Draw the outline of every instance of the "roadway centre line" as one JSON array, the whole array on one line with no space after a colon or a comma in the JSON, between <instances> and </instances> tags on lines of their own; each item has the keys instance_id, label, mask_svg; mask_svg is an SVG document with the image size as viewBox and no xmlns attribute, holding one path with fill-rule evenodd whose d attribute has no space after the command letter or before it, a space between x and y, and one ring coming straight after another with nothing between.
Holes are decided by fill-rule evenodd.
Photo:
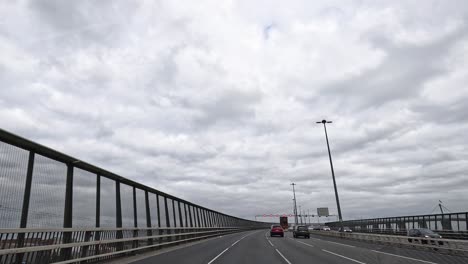
<instances>
[{"instance_id":1,"label":"roadway centre line","mask_svg":"<svg viewBox=\"0 0 468 264\"><path fill-rule=\"evenodd\" d=\"M401 256L402 255L397 255L389 253L379 251L375 250L370 250L374 252L388 255L402 258L412 260L421 262L426 263L432 264L436 264L438 263L427 261L421 260L409 257Z\"/></svg>"},{"instance_id":2,"label":"roadway centre line","mask_svg":"<svg viewBox=\"0 0 468 264\"><path fill-rule=\"evenodd\" d=\"M246 237L256 233L259 233L257 232L253 232L251 233L246 235L240 238L240 239L236 241L230 246L224 250L214 258L206 264L210 264L212 263L218 258L232 247L238 243L240 241Z\"/></svg>"},{"instance_id":3,"label":"roadway centre line","mask_svg":"<svg viewBox=\"0 0 468 264\"><path fill-rule=\"evenodd\" d=\"M338 254L324 249L322 249L322 251L332 254L336 256L337 256L353 261L357 263L363 264L367 264L366 263L358 261L354 259Z\"/></svg>"},{"instance_id":4,"label":"roadway centre line","mask_svg":"<svg viewBox=\"0 0 468 264\"><path fill-rule=\"evenodd\" d=\"M279 249L275 249L280 256L289 264L293 264L278 250Z\"/></svg>"}]
</instances>

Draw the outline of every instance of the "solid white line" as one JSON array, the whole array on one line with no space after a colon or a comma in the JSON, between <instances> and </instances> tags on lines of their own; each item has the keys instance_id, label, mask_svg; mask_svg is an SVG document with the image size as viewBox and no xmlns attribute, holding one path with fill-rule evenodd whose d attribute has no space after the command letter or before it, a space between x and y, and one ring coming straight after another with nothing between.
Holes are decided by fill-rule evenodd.
<instances>
[{"instance_id":1,"label":"solid white line","mask_svg":"<svg viewBox=\"0 0 468 264\"><path fill-rule=\"evenodd\" d=\"M305 242L300 241L296 240L297 242L311 247L315 247L313 245L305 243Z\"/></svg>"},{"instance_id":2,"label":"solid white line","mask_svg":"<svg viewBox=\"0 0 468 264\"><path fill-rule=\"evenodd\" d=\"M327 250L322 249L322 251L332 254L336 256L337 256L353 261L357 263L363 264L367 264L366 263L358 261L354 259L347 257L341 255Z\"/></svg>"},{"instance_id":3,"label":"solid white line","mask_svg":"<svg viewBox=\"0 0 468 264\"><path fill-rule=\"evenodd\" d=\"M398 257L407 259L421 262L426 263L432 264L436 264L438 263L427 261L421 260L409 257L401 256L402 255L397 255L389 253L379 251L375 250L371 250L374 252L388 255Z\"/></svg>"},{"instance_id":4,"label":"solid white line","mask_svg":"<svg viewBox=\"0 0 468 264\"><path fill-rule=\"evenodd\" d=\"M275 249L280 256L289 264L292 264L289 260L285 258L283 254L277 249Z\"/></svg>"},{"instance_id":5,"label":"solid white line","mask_svg":"<svg viewBox=\"0 0 468 264\"><path fill-rule=\"evenodd\" d=\"M231 247L229 247L224 250L209 262L207 263L210 264L214 262L214 261L229 249Z\"/></svg>"},{"instance_id":6,"label":"solid white line","mask_svg":"<svg viewBox=\"0 0 468 264\"><path fill-rule=\"evenodd\" d=\"M270 240L268 240L268 241L273 248L274 246Z\"/></svg>"},{"instance_id":7,"label":"solid white line","mask_svg":"<svg viewBox=\"0 0 468 264\"><path fill-rule=\"evenodd\" d=\"M214 258L206 264L210 264L212 263L218 258L232 247L238 243L240 241L246 237L256 233L257 233L259 232L255 232L248 234L242 237L238 240L236 241L230 246L224 250Z\"/></svg>"}]
</instances>

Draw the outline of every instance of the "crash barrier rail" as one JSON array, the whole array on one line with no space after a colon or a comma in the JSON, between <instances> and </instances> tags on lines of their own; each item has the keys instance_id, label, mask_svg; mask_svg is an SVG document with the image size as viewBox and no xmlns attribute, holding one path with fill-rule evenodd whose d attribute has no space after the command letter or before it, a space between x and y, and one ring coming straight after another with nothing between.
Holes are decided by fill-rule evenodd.
<instances>
[{"instance_id":1,"label":"crash barrier rail","mask_svg":"<svg viewBox=\"0 0 468 264\"><path fill-rule=\"evenodd\" d=\"M348 239L363 241L367 242L389 244L396 246L415 247L419 249L428 249L436 251L440 253L445 253L459 255L468 256L468 241L462 240L445 239L425 238L403 236L385 235L362 233L353 233L330 231L310 231L311 234Z\"/></svg>"},{"instance_id":2,"label":"crash barrier rail","mask_svg":"<svg viewBox=\"0 0 468 264\"><path fill-rule=\"evenodd\" d=\"M468 232L466 231L462 231L440 230L432 230L435 232L443 237L443 238L450 239L468 240ZM407 230L382 229L370 229L368 230L362 229L358 231L360 232L358 233L363 233L382 234L389 235L406 236L407 232Z\"/></svg>"},{"instance_id":3,"label":"crash barrier rail","mask_svg":"<svg viewBox=\"0 0 468 264\"><path fill-rule=\"evenodd\" d=\"M452 213L446 213L423 215L388 217L365 219L348 220L341 222L329 222L325 224L333 228L338 228L342 225L349 227L354 231L364 233L378 233L382 230L391 230L397 233L401 233L406 234L406 230L417 228L428 228L444 236L445 233L447 238L455 238L455 234L458 239L468 239L468 212L454 212Z\"/></svg>"},{"instance_id":4,"label":"crash barrier rail","mask_svg":"<svg viewBox=\"0 0 468 264\"><path fill-rule=\"evenodd\" d=\"M51 229L0 229L0 264L15 263L74 263L78 262L85 263L100 262L114 258L139 253L164 247L212 237L222 235L254 229L257 227L245 227L241 228L97 228L87 229L73 228ZM70 238L65 241L65 237Z\"/></svg>"}]
</instances>

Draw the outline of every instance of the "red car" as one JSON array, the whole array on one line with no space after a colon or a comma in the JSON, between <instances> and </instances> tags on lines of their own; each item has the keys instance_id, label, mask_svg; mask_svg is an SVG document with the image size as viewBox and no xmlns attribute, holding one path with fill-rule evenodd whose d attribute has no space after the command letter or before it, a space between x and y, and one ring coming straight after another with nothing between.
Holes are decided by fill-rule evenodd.
<instances>
[{"instance_id":1,"label":"red car","mask_svg":"<svg viewBox=\"0 0 468 264\"><path fill-rule=\"evenodd\" d=\"M270 235L272 237L278 235L282 237L284 237L284 232L283 228L279 225L273 225L271 226Z\"/></svg>"}]
</instances>

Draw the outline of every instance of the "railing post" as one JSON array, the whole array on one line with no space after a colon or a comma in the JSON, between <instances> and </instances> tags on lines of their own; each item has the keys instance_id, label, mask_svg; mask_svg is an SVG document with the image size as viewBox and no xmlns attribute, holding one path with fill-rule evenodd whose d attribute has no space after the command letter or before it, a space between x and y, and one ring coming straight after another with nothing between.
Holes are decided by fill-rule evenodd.
<instances>
[{"instance_id":1,"label":"railing post","mask_svg":"<svg viewBox=\"0 0 468 264\"><path fill-rule=\"evenodd\" d=\"M133 212L134 224L134 228L139 228L138 227L138 222L137 207L136 194L136 190L135 186L132 186L133 196ZM139 241L137 240L133 240L132 243L132 248L137 248L139 245ZM138 237L139 233L138 235L139 231L136 229L133 232L133 236L134 238Z\"/></svg>"},{"instance_id":2,"label":"railing post","mask_svg":"<svg viewBox=\"0 0 468 264\"><path fill-rule=\"evenodd\" d=\"M178 208L179 220L179 227L183 228L184 226L182 218L181 208L181 204L180 201L177 201ZM181 230L180 228L177 233L179 233L179 234L183 232L182 228ZM178 240L182 239L182 236L179 235L177 238L178 238Z\"/></svg>"},{"instance_id":3,"label":"railing post","mask_svg":"<svg viewBox=\"0 0 468 264\"><path fill-rule=\"evenodd\" d=\"M73 196L73 164L67 164L66 186L65 195L64 219L63 226L65 228L72 228L72 218ZM72 254L71 248L61 248L61 260L67 260L71 258L71 252ZM72 243L72 232L64 232L62 242L63 244Z\"/></svg>"},{"instance_id":4,"label":"railing post","mask_svg":"<svg viewBox=\"0 0 468 264\"><path fill-rule=\"evenodd\" d=\"M164 197L165 211L166 223L166 227L169 228L171 227L170 222L168 206L167 201L167 197ZM167 229L166 232L167 234L171 234L172 233L171 230ZM172 237L168 237L167 240L171 241L172 239Z\"/></svg>"},{"instance_id":5,"label":"railing post","mask_svg":"<svg viewBox=\"0 0 468 264\"><path fill-rule=\"evenodd\" d=\"M148 192L149 191L145 190L145 200L146 218L146 224L147 228L150 228L147 231L147 236L152 236L152 231L151 227L152 227L151 219L151 215L149 201L149 197ZM153 243L153 239L151 238L149 239L148 240L148 245L152 245Z\"/></svg>"},{"instance_id":6,"label":"railing post","mask_svg":"<svg viewBox=\"0 0 468 264\"><path fill-rule=\"evenodd\" d=\"M173 198L172 201L172 207L173 215L174 227L177 227L176 216L175 204L175 200Z\"/></svg>"},{"instance_id":7,"label":"railing post","mask_svg":"<svg viewBox=\"0 0 468 264\"><path fill-rule=\"evenodd\" d=\"M200 227L198 228L202 227L201 221L200 218L200 209L199 207L195 207L195 209L197 220L197 227Z\"/></svg>"},{"instance_id":8,"label":"railing post","mask_svg":"<svg viewBox=\"0 0 468 264\"><path fill-rule=\"evenodd\" d=\"M157 211L158 227L158 235L162 235L161 225L160 208L159 200L159 196L160 195L156 194ZM162 238L158 238L158 243L160 244L162 242Z\"/></svg>"},{"instance_id":9,"label":"railing post","mask_svg":"<svg viewBox=\"0 0 468 264\"><path fill-rule=\"evenodd\" d=\"M188 208L190 223L190 227L194 227L192 217L192 211L194 207L189 205Z\"/></svg>"},{"instance_id":10,"label":"railing post","mask_svg":"<svg viewBox=\"0 0 468 264\"><path fill-rule=\"evenodd\" d=\"M100 206L101 190L100 185L101 187L101 177L98 173L96 179L96 214L95 218L96 222L95 223L95 227L98 228L100 227ZM97 241L101 240L100 239L100 232L96 230L94 240ZM101 245L97 244L95 246L95 254L98 255L100 254L100 246Z\"/></svg>"},{"instance_id":11,"label":"railing post","mask_svg":"<svg viewBox=\"0 0 468 264\"><path fill-rule=\"evenodd\" d=\"M188 227L189 225L188 218L187 205L188 204L184 203L184 209L185 223L185 227Z\"/></svg>"},{"instance_id":12,"label":"railing post","mask_svg":"<svg viewBox=\"0 0 468 264\"><path fill-rule=\"evenodd\" d=\"M26 228L28 216L30 199L31 191L32 178L34 165L34 161L35 153L32 151L30 151L29 154L27 171L26 178L23 200L21 218L19 228ZM18 233L18 249L24 246L25 233ZM21 253L16 255L16 263L22 263L23 257L25 254Z\"/></svg>"},{"instance_id":13,"label":"railing post","mask_svg":"<svg viewBox=\"0 0 468 264\"><path fill-rule=\"evenodd\" d=\"M205 228L206 227L208 227L208 223L207 218L206 211L204 208L202 212L203 214L203 219Z\"/></svg>"},{"instance_id":14,"label":"railing post","mask_svg":"<svg viewBox=\"0 0 468 264\"><path fill-rule=\"evenodd\" d=\"M117 179L116 182L116 227L118 228L122 228L122 219L121 202L120 183ZM122 230L117 230L116 234L116 238L118 239L122 239L123 237L123 235ZM124 245L123 242L119 242L117 245L117 250L119 251L123 250Z\"/></svg>"},{"instance_id":15,"label":"railing post","mask_svg":"<svg viewBox=\"0 0 468 264\"><path fill-rule=\"evenodd\" d=\"M181 205L180 201L177 202L178 206L179 220L180 227L184 227L183 219L182 216Z\"/></svg>"}]
</instances>

